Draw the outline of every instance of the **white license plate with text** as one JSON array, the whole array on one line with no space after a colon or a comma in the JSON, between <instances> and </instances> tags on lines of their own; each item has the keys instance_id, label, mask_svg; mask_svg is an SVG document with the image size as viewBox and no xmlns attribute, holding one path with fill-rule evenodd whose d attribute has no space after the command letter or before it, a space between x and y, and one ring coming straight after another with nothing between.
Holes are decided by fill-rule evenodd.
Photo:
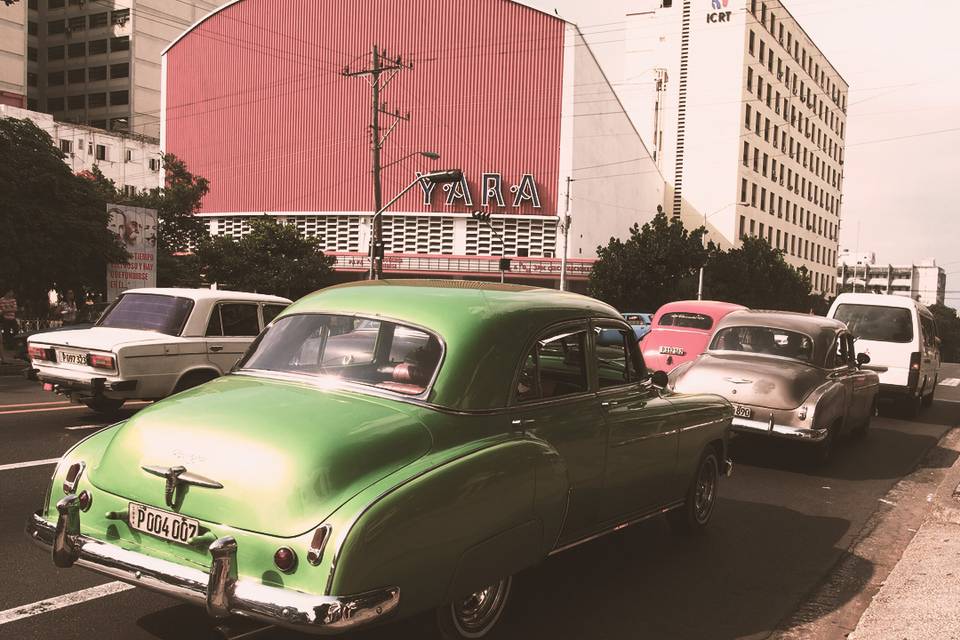
<instances>
[{"instance_id":1,"label":"white license plate with text","mask_svg":"<svg viewBox=\"0 0 960 640\"><path fill-rule=\"evenodd\" d=\"M176 514L137 503L130 502L129 507L129 514L128 521L131 528L162 538L183 544L187 544L190 539L198 535L200 528L199 521Z\"/></svg>"},{"instance_id":2,"label":"white license plate with text","mask_svg":"<svg viewBox=\"0 0 960 640\"><path fill-rule=\"evenodd\" d=\"M750 407L746 407L738 405L734 405L734 416L736 417L749 419L752 415L752 410Z\"/></svg>"},{"instance_id":3,"label":"white license plate with text","mask_svg":"<svg viewBox=\"0 0 960 640\"><path fill-rule=\"evenodd\" d=\"M82 365L87 365L88 361L88 354L84 352L61 350L57 349L58 362L65 364Z\"/></svg>"}]
</instances>

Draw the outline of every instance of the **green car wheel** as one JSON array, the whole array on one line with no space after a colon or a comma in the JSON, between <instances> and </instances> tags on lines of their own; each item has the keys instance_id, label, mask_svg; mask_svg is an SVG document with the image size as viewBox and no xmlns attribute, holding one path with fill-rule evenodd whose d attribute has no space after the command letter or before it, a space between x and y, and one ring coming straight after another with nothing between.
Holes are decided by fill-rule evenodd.
<instances>
[{"instance_id":1,"label":"green car wheel","mask_svg":"<svg viewBox=\"0 0 960 640\"><path fill-rule=\"evenodd\" d=\"M720 463L716 452L712 446L706 449L702 454L695 478L689 488L684 506L667 513L669 523L675 532L684 534L698 533L704 530L709 522L716 503L720 474Z\"/></svg>"},{"instance_id":2,"label":"green car wheel","mask_svg":"<svg viewBox=\"0 0 960 640\"><path fill-rule=\"evenodd\" d=\"M512 583L512 577L508 577L500 581L455 602L437 609L437 622L441 637L451 640L471 639L487 637L499 621L508 601Z\"/></svg>"}]
</instances>

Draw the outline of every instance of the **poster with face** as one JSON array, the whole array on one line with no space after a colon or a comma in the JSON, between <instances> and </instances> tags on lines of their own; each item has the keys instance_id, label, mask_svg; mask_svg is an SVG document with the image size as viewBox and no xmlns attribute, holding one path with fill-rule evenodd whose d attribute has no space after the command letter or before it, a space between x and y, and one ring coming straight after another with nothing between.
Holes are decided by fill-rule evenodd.
<instances>
[{"instance_id":1,"label":"poster with face","mask_svg":"<svg viewBox=\"0 0 960 640\"><path fill-rule=\"evenodd\" d=\"M109 301L114 300L123 290L156 286L156 270L157 210L122 205L108 204L107 209L110 216L108 227L117 237L129 254L129 260L126 264L114 263L107 265L107 296Z\"/></svg>"}]
</instances>

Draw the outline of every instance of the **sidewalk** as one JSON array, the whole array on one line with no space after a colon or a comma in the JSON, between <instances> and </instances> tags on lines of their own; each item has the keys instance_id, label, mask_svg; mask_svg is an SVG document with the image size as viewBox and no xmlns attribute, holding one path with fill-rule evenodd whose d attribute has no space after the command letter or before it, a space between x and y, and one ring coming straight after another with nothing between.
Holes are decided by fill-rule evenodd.
<instances>
[{"instance_id":1,"label":"sidewalk","mask_svg":"<svg viewBox=\"0 0 960 640\"><path fill-rule=\"evenodd\" d=\"M849 640L960 640L960 536L960 458L958 458L946 474L936 493L928 496L927 500L933 504L933 509L864 613Z\"/></svg>"}]
</instances>

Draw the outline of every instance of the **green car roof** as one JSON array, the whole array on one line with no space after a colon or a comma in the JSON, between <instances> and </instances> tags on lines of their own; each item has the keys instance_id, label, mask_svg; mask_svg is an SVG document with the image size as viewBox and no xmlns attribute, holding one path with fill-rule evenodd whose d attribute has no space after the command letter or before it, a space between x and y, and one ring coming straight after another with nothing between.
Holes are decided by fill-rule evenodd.
<instances>
[{"instance_id":1,"label":"green car roof","mask_svg":"<svg viewBox=\"0 0 960 640\"><path fill-rule=\"evenodd\" d=\"M613 307L586 296L543 288L470 281L438 280L382 280L351 283L330 287L303 297L285 310L279 317L307 313L330 313L384 318L422 327L436 333L446 345L444 360L428 401L434 404L464 411L497 409L506 406L514 373L529 341L546 326L567 320L590 317L623 319Z\"/></svg>"}]
</instances>

